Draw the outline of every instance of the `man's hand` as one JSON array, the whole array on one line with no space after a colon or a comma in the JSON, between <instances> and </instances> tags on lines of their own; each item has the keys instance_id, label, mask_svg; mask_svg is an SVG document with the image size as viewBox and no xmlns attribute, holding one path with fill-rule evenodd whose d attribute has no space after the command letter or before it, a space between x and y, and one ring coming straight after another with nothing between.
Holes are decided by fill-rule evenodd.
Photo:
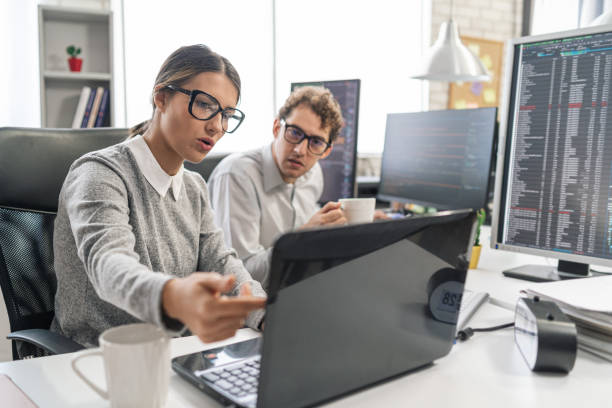
<instances>
[{"instance_id":1,"label":"man's hand","mask_svg":"<svg viewBox=\"0 0 612 408\"><path fill-rule=\"evenodd\" d=\"M162 292L162 304L165 311L168 316L179 320L185 324L193 334L197 335L203 342L213 342L234 336L236 331L242 327L249 312L265 307L266 298L252 296L249 285L244 285L241 289L239 296L229 297L221 294L231 290L235 282L235 276L224 276L210 272L195 272L184 278L175 278L168 281L164 286Z\"/></svg>"},{"instance_id":2,"label":"man's hand","mask_svg":"<svg viewBox=\"0 0 612 408\"><path fill-rule=\"evenodd\" d=\"M390 220L391 218L381 210L376 210L374 213L374 220Z\"/></svg>"},{"instance_id":3,"label":"man's hand","mask_svg":"<svg viewBox=\"0 0 612 408\"><path fill-rule=\"evenodd\" d=\"M307 223L302 226L302 228L310 228L324 226L339 225L343 225L347 223L347 220L341 208L341 203L337 202L328 202L317 212L313 216Z\"/></svg>"}]
</instances>

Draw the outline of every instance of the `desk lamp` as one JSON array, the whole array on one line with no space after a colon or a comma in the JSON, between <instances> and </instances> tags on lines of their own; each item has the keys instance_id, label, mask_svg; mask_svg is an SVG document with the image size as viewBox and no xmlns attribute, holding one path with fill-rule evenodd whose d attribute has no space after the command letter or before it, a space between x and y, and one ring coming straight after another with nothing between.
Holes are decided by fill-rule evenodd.
<instances>
[{"instance_id":1,"label":"desk lamp","mask_svg":"<svg viewBox=\"0 0 612 408\"><path fill-rule=\"evenodd\" d=\"M418 79L436 80L453 82L460 81L489 81L490 77L486 69L478 57L463 44L459 36L457 27L452 18L452 0L451 2L449 19L441 24L438 37L436 41L428 51L423 64L421 73L411 77Z\"/></svg>"}]
</instances>

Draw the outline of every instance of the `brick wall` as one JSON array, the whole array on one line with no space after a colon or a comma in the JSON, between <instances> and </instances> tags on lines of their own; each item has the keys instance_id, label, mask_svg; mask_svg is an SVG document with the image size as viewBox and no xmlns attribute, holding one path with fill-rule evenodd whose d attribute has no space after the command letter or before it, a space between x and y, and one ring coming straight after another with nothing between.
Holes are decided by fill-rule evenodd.
<instances>
[{"instance_id":1,"label":"brick wall","mask_svg":"<svg viewBox=\"0 0 612 408\"><path fill-rule=\"evenodd\" d=\"M459 30L460 35L501 41L520 36L522 20L522 0L453 0L453 18ZM449 19L451 0L432 0L432 27L430 44L434 42L437 37L441 23ZM430 81L430 97L429 110L447 109L449 87L447 82L435 81Z\"/></svg>"}]
</instances>

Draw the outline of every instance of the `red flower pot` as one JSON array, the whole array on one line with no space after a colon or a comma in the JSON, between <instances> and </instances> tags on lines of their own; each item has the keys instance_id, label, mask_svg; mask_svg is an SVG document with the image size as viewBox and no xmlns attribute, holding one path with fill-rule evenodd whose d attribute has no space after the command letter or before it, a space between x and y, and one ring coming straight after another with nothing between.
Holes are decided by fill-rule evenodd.
<instances>
[{"instance_id":1,"label":"red flower pot","mask_svg":"<svg viewBox=\"0 0 612 408\"><path fill-rule=\"evenodd\" d=\"M72 57L68 59L69 67L70 71L76 72L80 72L81 70L83 59L74 57Z\"/></svg>"}]
</instances>

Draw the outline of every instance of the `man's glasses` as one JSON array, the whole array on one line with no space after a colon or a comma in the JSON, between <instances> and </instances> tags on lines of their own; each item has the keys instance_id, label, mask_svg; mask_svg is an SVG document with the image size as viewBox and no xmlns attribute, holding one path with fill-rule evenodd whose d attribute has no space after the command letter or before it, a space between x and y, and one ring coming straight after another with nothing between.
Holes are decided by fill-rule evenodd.
<instances>
[{"instance_id":1,"label":"man's glasses","mask_svg":"<svg viewBox=\"0 0 612 408\"><path fill-rule=\"evenodd\" d=\"M225 133L233 133L240 125L244 119L245 114L237 108L228 108L222 109L220 103L211 95L205 92L198 90L187 90L174 85L167 85L166 88L186 94L190 97L188 108L189 113L196 119L204 121L209 120L219 113L221 113L222 119L222 127Z\"/></svg>"},{"instance_id":2,"label":"man's glasses","mask_svg":"<svg viewBox=\"0 0 612 408\"><path fill-rule=\"evenodd\" d=\"M281 119L281 125L284 125L285 129L284 134L284 139L291 144L300 144L305 138L309 142L307 144L309 152L315 155L321 155L332 145L323 138L319 136L310 136L297 126L286 123L284 119Z\"/></svg>"}]
</instances>

